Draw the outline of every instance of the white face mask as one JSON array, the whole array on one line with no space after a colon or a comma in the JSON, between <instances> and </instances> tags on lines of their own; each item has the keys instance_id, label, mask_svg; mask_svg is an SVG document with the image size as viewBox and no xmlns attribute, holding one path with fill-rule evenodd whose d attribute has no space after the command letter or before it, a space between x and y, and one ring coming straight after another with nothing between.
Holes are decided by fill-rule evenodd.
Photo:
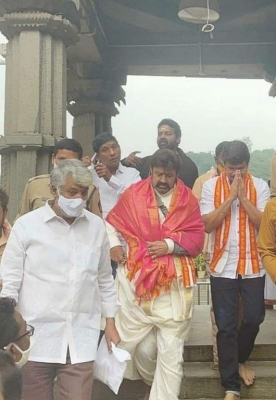
<instances>
[{"instance_id":1,"label":"white face mask","mask_svg":"<svg viewBox=\"0 0 276 400\"><path fill-rule=\"evenodd\" d=\"M86 205L86 201L81 198L71 199L65 197L61 195L59 195L58 201L58 205L65 214L69 217L77 217L79 216Z\"/></svg>"},{"instance_id":2,"label":"white face mask","mask_svg":"<svg viewBox=\"0 0 276 400\"><path fill-rule=\"evenodd\" d=\"M30 344L28 349L24 351L20 348L17 344L13 343L12 344L22 355L21 359L17 362L14 364L16 364L18 368L22 368L27 362L29 357L30 351L34 344L34 340L32 336L30 338Z\"/></svg>"}]
</instances>

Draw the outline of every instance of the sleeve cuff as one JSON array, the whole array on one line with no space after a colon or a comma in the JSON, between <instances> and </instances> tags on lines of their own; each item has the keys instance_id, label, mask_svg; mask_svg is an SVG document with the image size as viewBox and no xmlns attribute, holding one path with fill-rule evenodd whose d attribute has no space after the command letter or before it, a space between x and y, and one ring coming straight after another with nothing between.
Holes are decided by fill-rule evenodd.
<instances>
[{"instance_id":1,"label":"sleeve cuff","mask_svg":"<svg viewBox=\"0 0 276 400\"><path fill-rule=\"evenodd\" d=\"M118 189L118 188L120 184L120 182L118 178L116 178L113 174L108 182L107 182L109 186L111 186L114 190Z\"/></svg>"},{"instance_id":2,"label":"sleeve cuff","mask_svg":"<svg viewBox=\"0 0 276 400\"><path fill-rule=\"evenodd\" d=\"M163 240L167 243L168 247L168 251L167 254L172 254L174 250L174 241L172 239L168 238L167 238Z\"/></svg>"},{"instance_id":3,"label":"sleeve cuff","mask_svg":"<svg viewBox=\"0 0 276 400\"><path fill-rule=\"evenodd\" d=\"M117 301L117 303L112 303L102 302L101 305L101 313L103 317L108 318L115 318L115 317L121 306L120 305Z\"/></svg>"},{"instance_id":4,"label":"sleeve cuff","mask_svg":"<svg viewBox=\"0 0 276 400\"><path fill-rule=\"evenodd\" d=\"M117 246L121 246L121 243L118 237L116 236L112 236L114 237L109 237L110 245L111 250L112 248Z\"/></svg>"}]
</instances>

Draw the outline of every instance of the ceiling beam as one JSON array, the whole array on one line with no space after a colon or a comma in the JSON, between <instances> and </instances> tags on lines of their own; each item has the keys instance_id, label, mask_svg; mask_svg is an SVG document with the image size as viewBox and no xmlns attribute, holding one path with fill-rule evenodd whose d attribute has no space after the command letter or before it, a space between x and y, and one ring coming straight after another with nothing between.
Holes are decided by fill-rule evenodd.
<instances>
[{"instance_id":1,"label":"ceiling beam","mask_svg":"<svg viewBox=\"0 0 276 400\"><path fill-rule=\"evenodd\" d=\"M243 45L237 44L231 45L227 44L221 45L206 45L162 46L158 47L154 46L142 47L111 47L109 55L113 61L119 60L120 64L127 68L128 66L135 65L143 66L150 65L193 65L200 64L200 57L203 64L265 64L271 54L276 54L276 42L275 44L265 45L260 44L252 45Z\"/></svg>"},{"instance_id":2,"label":"ceiling beam","mask_svg":"<svg viewBox=\"0 0 276 400\"><path fill-rule=\"evenodd\" d=\"M253 43L276 43L276 31L264 31L256 30L248 32L232 31L234 32L215 30L212 39L209 34L207 34L201 32L153 33L149 34L144 32L139 32L138 36L136 32L121 36L121 33L113 32L110 44L115 47L122 46L139 46L143 47L152 46L176 46L197 44L201 42L207 44L214 45L218 45L234 43L234 44Z\"/></svg>"}]
</instances>

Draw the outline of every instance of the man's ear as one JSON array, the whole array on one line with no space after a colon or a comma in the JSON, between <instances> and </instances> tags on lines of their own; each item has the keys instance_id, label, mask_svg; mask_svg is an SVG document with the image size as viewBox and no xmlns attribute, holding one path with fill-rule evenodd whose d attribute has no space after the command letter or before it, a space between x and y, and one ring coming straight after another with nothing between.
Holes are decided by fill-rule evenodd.
<instances>
[{"instance_id":1,"label":"man's ear","mask_svg":"<svg viewBox=\"0 0 276 400\"><path fill-rule=\"evenodd\" d=\"M19 361L21 357L20 353L18 351L14 345L12 344L14 343L10 343L6 346L5 351L8 353L12 356L15 362Z\"/></svg>"},{"instance_id":2,"label":"man's ear","mask_svg":"<svg viewBox=\"0 0 276 400\"><path fill-rule=\"evenodd\" d=\"M52 195L53 193L54 197L56 197L57 193L57 188L55 186L51 186L50 189Z\"/></svg>"},{"instance_id":3,"label":"man's ear","mask_svg":"<svg viewBox=\"0 0 276 400\"><path fill-rule=\"evenodd\" d=\"M55 156L56 155L52 154L52 165L56 164L55 163Z\"/></svg>"}]
</instances>

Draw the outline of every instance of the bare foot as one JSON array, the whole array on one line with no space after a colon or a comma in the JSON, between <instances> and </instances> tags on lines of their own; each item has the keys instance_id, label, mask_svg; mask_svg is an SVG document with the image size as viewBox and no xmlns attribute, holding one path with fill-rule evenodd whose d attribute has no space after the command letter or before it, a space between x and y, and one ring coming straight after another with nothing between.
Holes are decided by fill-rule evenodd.
<instances>
[{"instance_id":1,"label":"bare foot","mask_svg":"<svg viewBox=\"0 0 276 400\"><path fill-rule=\"evenodd\" d=\"M226 393L224 400L239 400L240 398L240 397L232 393Z\"/></svg>"},{"instance_id":2,"label":"bare foot","mask_svg":"<svg viewBox=\"0 0 276 400\"><path fill-rule=\"evenodd\" d=\"M244 364L243 364L239 366L239 374L241 378L247 386L249 386L253 384L256 377L255 372L248 367Z\"/></svg>"}]
</instances>

